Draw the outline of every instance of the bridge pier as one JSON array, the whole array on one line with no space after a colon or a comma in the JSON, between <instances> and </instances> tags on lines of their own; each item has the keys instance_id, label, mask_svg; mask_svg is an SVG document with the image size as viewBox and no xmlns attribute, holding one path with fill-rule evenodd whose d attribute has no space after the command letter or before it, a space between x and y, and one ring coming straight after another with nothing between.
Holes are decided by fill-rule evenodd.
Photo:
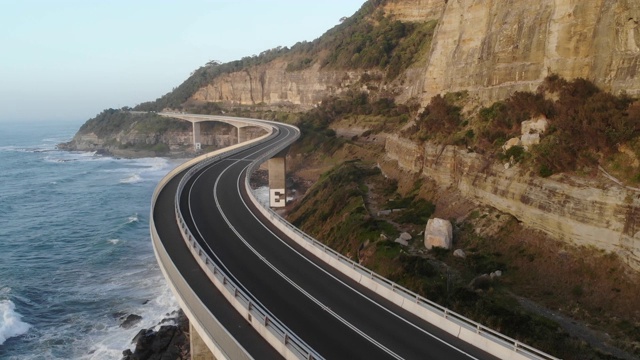
<instances>
[{"instance_id":1,"label":"bridge pier","mask_svg":"<svg viewBox=\"0 0 640 360\"><path fill-rule=\"evenodd\" d=\"M190 331L189 335L190 339L190 348L191 360L216 360L214 356L204 341L200 336L196 330L190 322Z\"/></svg>"},{"instance_id":2,"label":"bridge pier","mask_svg":"<svg viewBox=\"0 0 640 360\"><path fill-rule=\"evenodd\" d=\"M201 150L201 136L200 123L198 122L192 122L193 128L193 135L194 151L198 151Z\"/></svg>"},{"instance_id":3,"label":"bridge pier","mask_svg":"<svg viewBox=\"0 0 640 360\"><path fill-rule=\"evenodd\" d=\"M248 139L247 131L244 129L247 127L237 127L238 139L238 143L241 143L246 141L250 139Z\"/></svg>"},{"instance_id":4,"label":"bridge pier","mask_svg":"<svg viewBox=\"0 0 640 360\"><path fill-rule=\"evenodd\" d=\"M268 160L269 186L269 201L270 207L284 207L286 204L286 154L289 148L287 148Z\"/></svg>"}]
</instances>

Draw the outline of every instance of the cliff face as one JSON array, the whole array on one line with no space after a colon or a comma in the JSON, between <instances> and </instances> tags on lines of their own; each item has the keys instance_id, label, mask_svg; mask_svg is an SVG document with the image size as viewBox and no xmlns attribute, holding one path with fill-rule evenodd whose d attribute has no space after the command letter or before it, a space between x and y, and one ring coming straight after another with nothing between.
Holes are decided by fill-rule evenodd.
<instances>
[{"instance_id":1,"label":"cliff face","mask_svg":"<svg viewBox=\"0 0 640 360\"><path fill-rule=\"evenodd\" d=\"M299 71L286 71L287 63L280 60L275 60L268 64L256 66L247 70L223 75L217 78L210 84L200 89L191 97L190 101L197 102L220 102L238 105L255 105L259 104L274 105L296 105L303 110L309 109L328 95L337 94L359 79L363 71L341 71L321 70L317 64L307 69Z\"/></svg>"},{"instance_id":2,"label":"cliff face","mask_svg":"<svg viewBox=\"0 0 640 360\"><path fill-rule=\"evenodd\" d=\"M632 0L542 0L538 1L516 0L390 0L382 7L385 13L403 22L423 22L436 19L438 23L429 51L406 71L403 81L389 84L385 88L398 94L401 101L414 96L425 103L435 94L465 90L477 95L482 103L504 98L514 91L534 90L548 74L555 73L567 79L579 77L589 79L602 88L617 93L623 91L633 95L640 95L640 79L637 75L640 68L640 3ZM263 103L267 105L293 104L307 110L326 96L337 93L357 79L364 71L329 70L322 68L317 64L304 70L288 72L286 59L278 59L266 64L253 67L248 70L220 76L194 94L191 101L221 102L250 105Z\"/></svg>"},{"instance_id":3,"label":"cliff face","mask_svg":"<svg viewBox=\"0 0 640 360\"><path fill-rule=\"evenodd\" d=\"M561 175L561 178L541 178L520 174L517 166L508 169L485 158L481 155L451 146L436 146L428 143L422 146L397 136L389 136L385 145L388 160L396 161L400 169L434 179L441 187L458 189L465 196L510 214L526 225L545 232L560 240L579 245L591 246L618 254L624 261L636 270L640 270L640 193L622 187L612 182L598 182Z\"/></svg>"},{"instance_id":4,"label":"cliff face","mask_svg":"<svg viewBox=\"0 0 640 360\"><path fill-rule=\"evenodd\" d=\"M444 91L468 90L480 94L481 98L490 100L502 98L517 90L534 90L546 75L554 73L568 79L579 77L590 79L602 88L617 93L623 91L635 95L640 93L640 79L637 75L640 57L640 33L638 27L640 16L640 3L629 0L600 0L588 1L566 0L543 0L534 2L522 0L460 0L448 1L442 13L428 63L423 73L424 86L415 86L412 94L429 97Z\"/></svg>"}]
</instances>

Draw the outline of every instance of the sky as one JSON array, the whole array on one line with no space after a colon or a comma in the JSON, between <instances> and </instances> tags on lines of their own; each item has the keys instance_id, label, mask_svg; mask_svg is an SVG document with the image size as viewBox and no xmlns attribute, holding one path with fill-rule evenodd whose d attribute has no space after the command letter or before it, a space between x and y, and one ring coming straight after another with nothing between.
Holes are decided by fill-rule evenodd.
<instances>
[{"instance_id":1,"label":"sky","mask_svg":"<svg viewBox=\"0 0 640 360\"><path fill-rule=\"evenodd\" d=\"M179 85L196 69L212 60L227 62L253 55L278 46L291 46L300 41L312 41L337 24L342 16L352 16L366 0L331 0L317 1L293 0L98 0L2 0L0 14L0 121L67 120L86 120L106 108L118 108L156 99Z\"/></svg>"}]
</instances>

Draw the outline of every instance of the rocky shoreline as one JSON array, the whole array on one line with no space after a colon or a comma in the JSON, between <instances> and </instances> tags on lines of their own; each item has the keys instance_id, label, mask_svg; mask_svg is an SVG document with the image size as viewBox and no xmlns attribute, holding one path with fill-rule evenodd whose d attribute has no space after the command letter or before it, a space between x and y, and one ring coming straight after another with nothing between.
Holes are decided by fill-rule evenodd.
<instances>
[{"instance_id":1,"label":"rocky shoreline","mask_svg":"<svg viewBox=\"0 0 640 360\"><path fill-rule=\"evenodd\" d=\"M135 344L134 352L128 349L123 351L123 355L122 360L185 360L190 359L189 324L189 320L181 309L173 312L160 322L158 330L148 329L141 329L131 342Z\"/></svg>"}]
</instances>

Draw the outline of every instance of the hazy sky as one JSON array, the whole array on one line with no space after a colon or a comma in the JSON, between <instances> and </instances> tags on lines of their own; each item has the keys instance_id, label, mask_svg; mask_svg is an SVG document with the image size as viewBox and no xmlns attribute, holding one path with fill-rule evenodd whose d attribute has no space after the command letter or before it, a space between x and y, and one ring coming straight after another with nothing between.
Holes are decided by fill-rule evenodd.
<instances>
[{"instance_id":1,"label":"hazy sky","mask_svg":"<svg viewBox=\"0 0 640 360\"><path fill-rule=\"evenodd\" d=\"M84 120L109 107L118 108L156 99L181 83L194 70L211 60L232 61L278 46L290 46L299 41L311 41L339 23L341 16L351 16L366 0L336 0L314 1L286 0L91 0L2 0L0 11L0 121L75 119Z\"/></svg>"}]
</instances>

